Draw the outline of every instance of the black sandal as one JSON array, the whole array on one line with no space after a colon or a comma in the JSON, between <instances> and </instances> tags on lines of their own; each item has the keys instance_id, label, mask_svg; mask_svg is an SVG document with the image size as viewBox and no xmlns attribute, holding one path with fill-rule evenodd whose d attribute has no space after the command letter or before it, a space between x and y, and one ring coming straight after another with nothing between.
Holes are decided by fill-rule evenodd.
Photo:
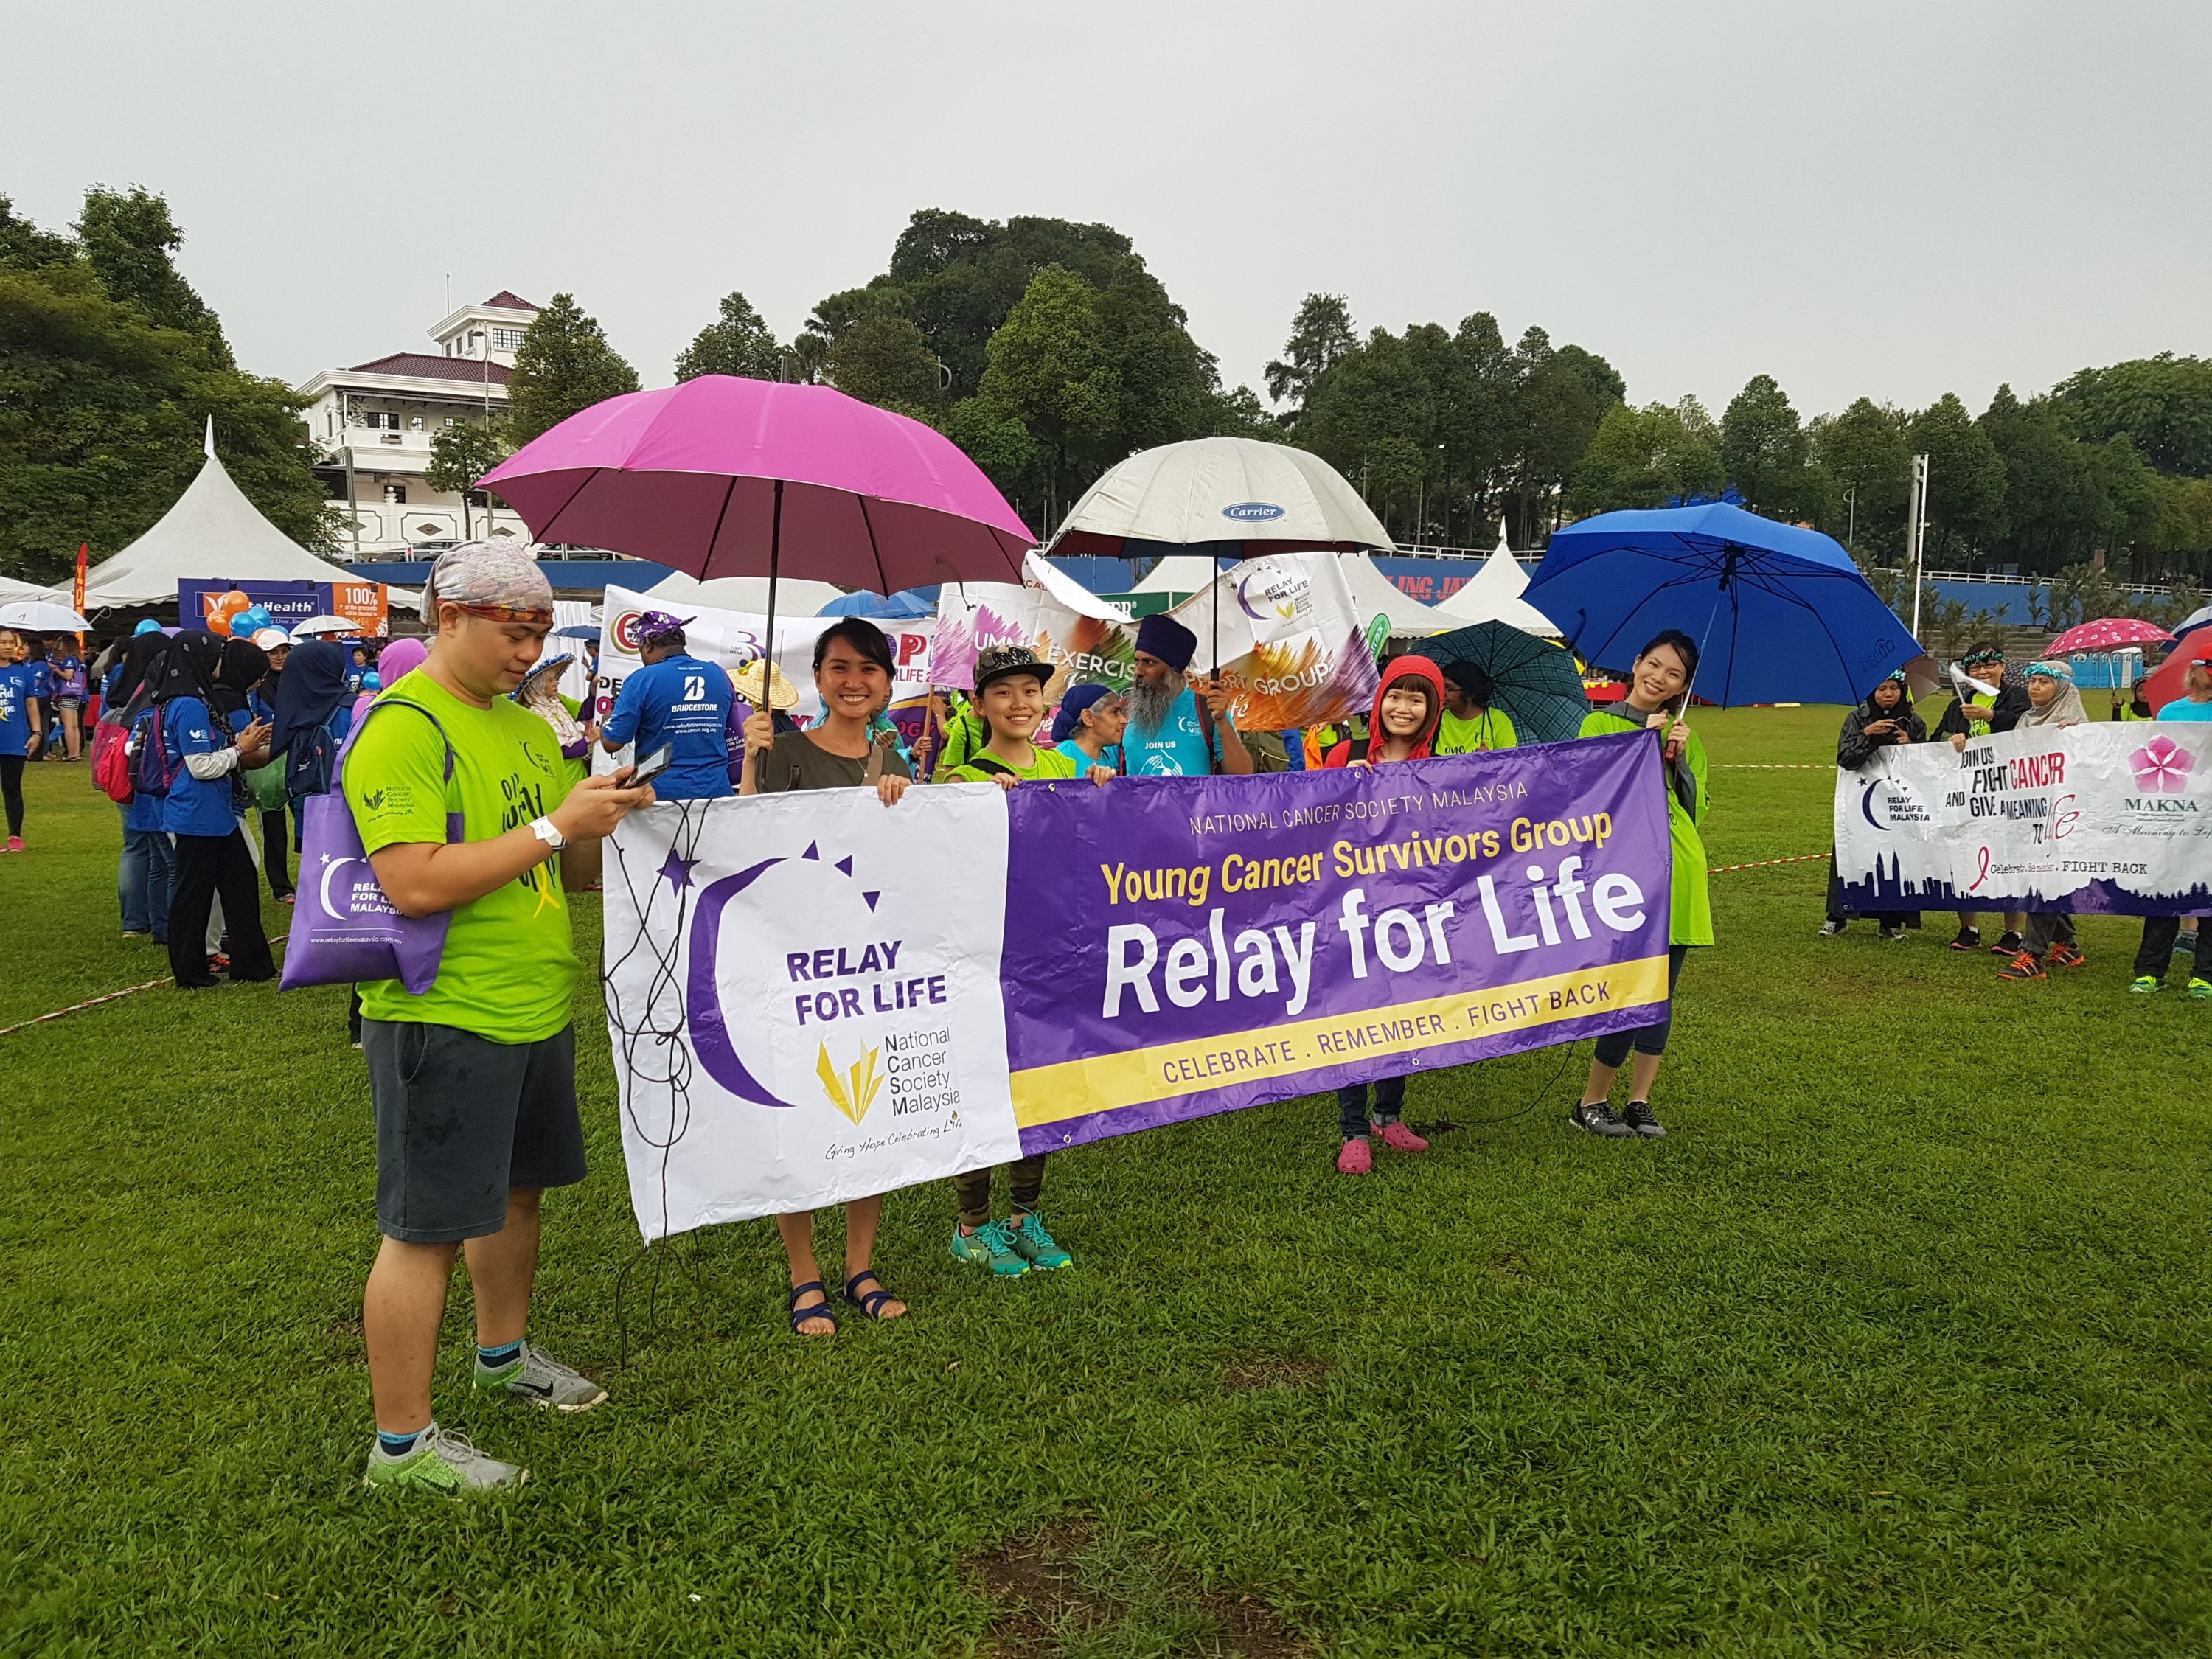
<instances>
[{"instance_id":1,"label":"black sandal","mask_svg":"<svg viewBox=\"0 0 2212 1659\"><path fill-rule=\"evenodd\" d=\"M886 1316L878 1311L884 1304L896 1299L889 1293L872 1270L864 1270L846 1279L842 1292L843 1297L872 1321L881 1321ZM856 1294L855 1287L866 1280L874 1280L878 1287L872 1291Z\"/></svg>"},{"instance_id":2,"label":"black sandal","mask_svg":"<svg viewBox=\"0 0 2212 1659\"><path fill-rule=\"evenodd\" d=\"M823 1284L817 1279L791 1287L787 1295L792 1333L799 1335L823 1334L833 1335L836 1334L838 1322L830 1305ZM803 1332L799 1328L805 1321L822 1317L829 1321L831 1329L827 1334L812 1334ZM798 1304L799 1298L810 1292L822 1292L824 1299L821 1304L801 1309Z\"/></svg>"}]
</instances>

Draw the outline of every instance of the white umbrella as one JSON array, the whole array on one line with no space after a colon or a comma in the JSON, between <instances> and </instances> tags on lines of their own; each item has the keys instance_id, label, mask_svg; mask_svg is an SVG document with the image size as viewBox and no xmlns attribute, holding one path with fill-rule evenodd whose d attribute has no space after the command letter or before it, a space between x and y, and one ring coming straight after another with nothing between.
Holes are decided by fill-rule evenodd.
<instances>
[{"instance_id":1,"label":"white umbrella","mask_svg":"<svg viewBox=\"0 0 2212 1659\"><path fill-rule=\"evenodd\" d=\"M90 626L87 619L66 605L30 599L0 605L0 626L40 633L58 632L76 633L87 631Z\"/></svg>"},{"instance_id":2,"label":"white umbrella","mask_svg":"<svg viewBox=\"0 0 2212 1659\"><path fill-rule=\"evenodd\" d=\"M1211 437L1160 447L1132 455L1107 471L1085 492L1063 521L1048 552L1122 556L1130 542L1190 546L1214 544L1221 556L1243 557L1298 550L1390 549L1389 534L1350 484L1318 455L1292 447L1244 438Z\"/></svg>"},{"instance_id":3,"label":"white umbrella","mask_svg":"<svg viewBox=\"0 0 2212 1659\"><path fill-rule=\"evenodd\" d=\"M312 617L289 630L295 640L329 635L352 635L363 634L362 625L357 621L333 615L325 614Z\"/></svg>"}]
</instances>

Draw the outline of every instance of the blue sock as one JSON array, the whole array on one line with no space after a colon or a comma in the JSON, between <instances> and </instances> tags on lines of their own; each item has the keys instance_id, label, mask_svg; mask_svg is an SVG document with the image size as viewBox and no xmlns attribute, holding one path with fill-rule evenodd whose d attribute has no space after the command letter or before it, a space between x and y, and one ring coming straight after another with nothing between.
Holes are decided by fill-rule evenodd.
<instances>
[{"instance_id":1,"label":"blue sock","mask_svg":"<svg viewBox=\"0 0 2212 1659\"><path fill-rule=\"evenodd\" d=\"M525 1343L520 1340L513 1343L496 1347L477 1346L478 1364L485 1369L496 1370L513 1364L522 1357Z\"/></svg>"},{"instance_id":2,"label":"blue sock","mask_svg":"<svg viewBox=\"0 0 2212 1659\"><path fill-rule=\"evenodd\" d=\"M415 1449L418 1443L435 1427L434 1420L422 1429L410 1433L397 1435L380 1431L377 1437L380 1447L386 1456L395 1459L406 1456Z\"/></svg>"}]
</instances>

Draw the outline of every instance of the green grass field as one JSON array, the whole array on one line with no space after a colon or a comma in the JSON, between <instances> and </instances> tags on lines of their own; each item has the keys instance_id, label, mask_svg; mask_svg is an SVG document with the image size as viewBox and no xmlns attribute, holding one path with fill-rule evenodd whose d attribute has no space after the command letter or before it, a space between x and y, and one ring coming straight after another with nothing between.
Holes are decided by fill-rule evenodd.
<instances>
[{"instance_id":1,"label":"green grass field","mask_svg":"<svg viewBox=\"0 0 2212 1659\"><path fill-rule=\"evenodd\" d=\"M467 1291L458 1279L438 1392L441 1419L535 1473L514 1499L463 1506L366 1494L358 1481L370 1431L358 1296L374 1242L370 1108L338 991L151 991L0 1038L0 1644L6 1654L1460 1655L2179 1655L2212 1651L2205 1073L2212 1005L2124 994L2136 923L2085 921L2088 968L2041 986L2000 985L1994 957L1948 953L1942 917L1905 945L1816 939L1826 865L1804 862L1713 878L1720 946L1692 957L1660 1101L1671 1139L1594 1143L1563 1124L1588 1050L1547 1051L1416 1082L1408 1116L1462 1126L1363 1182L1334 1175L1334 1101L1302 1100L1096 1146L1054 1160L1047 1204L1076 1271L992 1285L949 1259L950 1188L896 1195L878 1261L913 1316L817 1341L785 1334L779 1252L766 1221L720 1230L662 1281L659 1330L618 1364L616 1275L635 1250L595 985L578 1000L593 1178L551 1199L534 1335L614 1390L607 1407L569 1422L469 1398ZM116 937L116 815L77 768L32 768L29 854L0 860L0 1025L165 972L157 951ZM1712 863L1824 851L1835 709L1707 714L1709 743L1715 770Z\"/></svg>"}]
</instances>

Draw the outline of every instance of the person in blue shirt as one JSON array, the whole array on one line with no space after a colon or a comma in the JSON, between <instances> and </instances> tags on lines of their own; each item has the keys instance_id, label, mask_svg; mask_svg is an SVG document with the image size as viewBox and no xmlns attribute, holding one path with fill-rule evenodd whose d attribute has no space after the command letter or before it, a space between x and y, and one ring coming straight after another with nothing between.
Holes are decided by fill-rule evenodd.
<instances>
[{"instance_id":1,"label":"person in blue shirt","mask_svg":"<svg viewBox=\"0 0 2212 1659\"><path fill-rule=\"evenodd\" d=\"M271 953L260 921L258 874L240 826L240 804L233 788L239 771L267 763L270 726L246 717L246 694L268 670L266 654L252 644L193 629L178 635L152 699L161 712L161 739L177 765L164 803L163 828L175 839L176 875L169 921L168 948L173 974L178 988L204 988L217 983L205 953L205 933L215 899L221 896L225 923L228 974L234 981L265 981L276 977Z\"/></svg>"},{"instance_id":2,"label":"person in blue shirt","mask_svg":"<svg viewBox=\"0 0 2212 1659\"><path fill-rule=\"evenodd\" d=\"M1141 621L1135 647L1133 683L1127 697L1129 720L1122 737L1124 770L1128 775L1205 776L1218 771L1243 775L1255 769L1250 752L1231 730L1224 741L1228 695L1208 689L1203 699L1186 681L1185 672L1197 647L1196 635L1169 616L1158 613Z\"/></svg>"},{"instance_id":3,"label":"person in blue shirt","mask_svg":"<svg viewBox=\"0 0 2212 1659\"><path fill-rule=\"evenodd\" d=\"M1078 763L1079 771L1086 775L1092 766L1103 765L1119 775L1123 767L1120 739L1127 723L1127 698L1111 687L1100 684L1086 684L1068 688L1053 722L1051 736L1058 750Z\"/></svg>"},{"instance_id":4,"label":"person in blue shirt","mask_svg":"<svg viewBox=\"0 0 2212 1659\"><path fill-rule=\"evenodd\" d=\"M634 744L635 757L641 762L666 745L673 750L670 768L653 781L656 799L667 800L714 799L732 796L727 729L736 693L726 670L688 654L682 622L666 612L647 611L640 620L640 655L646 666L626 678L602 731L602 743L610 752Z\"/></svg>"},{"instance_id":5,"label":"person in blue shirt","mask_svg":"<svg viewBox=\"0 0 2212 1659\"><path fill-rule=\"evenodd\" d=\"M155 944L165 946L174 873L173 848L163 825L166 796L134 788L131 799L119 808L123 819L123 848L118 866L118 897L125 937L150 937ZM127 715L130 740L143 743L149 726L162 717L160 710L147 704L150 687L160 684L173 641L155 626L132 639L105 680L103 717L111 713L122 721Z\"/></svg>"},{"instance_id":6,"label":"person in blue shirt","mask_svg":"<svg viewBox=\"0 0 2212 1659\"><path fill-rule=\"evenodd\" d=\"M24 813L21 779L26 761L37 756L42 743L42 708L40 690L41 665L29 661L27 647L18 635L0 632L0 798L4 798L8 836L4 850L12 853L25 850L21 835Z\"/></svg>"},{"instance_id":7,"label":"person in blue shirt","mask_svg":"<svg viewBox=\"0 0 2212 1659\"><path fill-rule=\"evenodd\" d=\"M2185 695L2166 703L2157 713L2158 720L2170 722L2212 722L2212 654L2194 654L2184 673Z\"/></svg>"}]
</instances>

